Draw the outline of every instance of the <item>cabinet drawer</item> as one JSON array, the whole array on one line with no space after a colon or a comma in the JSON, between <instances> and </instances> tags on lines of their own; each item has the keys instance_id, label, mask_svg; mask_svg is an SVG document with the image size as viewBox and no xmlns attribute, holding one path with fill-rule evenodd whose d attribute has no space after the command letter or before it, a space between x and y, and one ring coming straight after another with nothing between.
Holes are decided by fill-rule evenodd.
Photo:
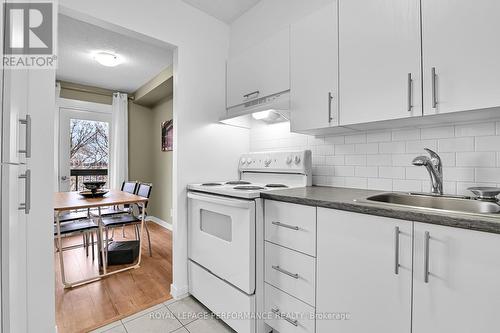
<instances>
[{"instance_id":1,"label":"cabinet drawer","mask_svg":"<svg viewBox=\"0 0 500 333\"><path fill-rule=\"evenodd\" d=\"M315 330L315 322L314 318L315 312L314 308L266 283L265 288L265 309L266 315L265 323L281 333L303 333L308 332L313 333Z\"/></svg>"},{"instance_id":2,"label":"cabinet drawer","mask_svg":"<svg viewBox=\"0 0 500 333\"><path fill-rule=\"evenodd\" d=\"M270 284L296 297L314 307L315 301L315 258L268 242L265 243L265 281Z\"/></svg>"},{"instance_id":3,"label":"cabinet drawer","mask_svg":"<svg viewBox=\"0 0 500 333\"><path fill-rule=\"evenodd\" d=\"M265 205L265 239L271 242L308 254L312 256L316 256L316 208L312 207L275 201L270 200L266 200Z\"/></svg>"}]
</instances>

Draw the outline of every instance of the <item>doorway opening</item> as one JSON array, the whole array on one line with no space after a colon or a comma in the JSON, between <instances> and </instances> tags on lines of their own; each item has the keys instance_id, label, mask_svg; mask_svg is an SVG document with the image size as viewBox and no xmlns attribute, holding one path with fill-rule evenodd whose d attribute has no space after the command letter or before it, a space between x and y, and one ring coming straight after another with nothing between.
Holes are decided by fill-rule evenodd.
<instances>
[{"instance_id":1,"label":"doorway opening","mask_svg":"<svg viewBox=\"0 0 500 333\"><path fill-rule=\"evenodd\" d=\"M59 181L54 190L64 197L69 191L79 200L87 200L82 195L95 185L100 184L104 200L110 200L122 194L148 198L146 207L133 203L98 206L74 207L58 214L63 217L70 213L78 219L59 220L59 227L91 223L91 229L77 229L65 234L57 233L57 222L55 218L55 245L54 250L56 297L56 324L59 332L74 332L89 331L171 299L170 286L172 282L172 176L173 154L172 150L173 110L173 47L155 40L91 24L70 16L59 14L58 35L59 50L57 76L57 136L58 154L55 164ZM117 223L108 223L110 219L124 219ZM89 201L95 203L102 199L93 197ZM139 268L125 270L139 263L140 258ZM105 277L103 273L119 272ZM140 220L145 219L143 230ZM140 255L134 246L141 248ZM58 246L59 234L62 245Z\"/></svg>"}]
</instances>

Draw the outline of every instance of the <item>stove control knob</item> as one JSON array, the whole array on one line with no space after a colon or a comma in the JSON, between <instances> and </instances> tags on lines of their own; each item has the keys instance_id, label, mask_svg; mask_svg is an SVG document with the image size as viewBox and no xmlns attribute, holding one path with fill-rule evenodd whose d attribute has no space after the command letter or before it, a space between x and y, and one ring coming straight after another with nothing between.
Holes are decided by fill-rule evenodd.
<instances>
[{"instance_id":1,"label":"stove control knob","mask_svg":"<svg viewBox=\"0 0 500 333\"><path fill-rule=\"evenodd\" d=\"M286 160L286 164L291 164L293 159L291 155L290 155L288 156L287 156Z\"/></svg>"},{"instance_id":2,"label":"stove control knob","mask_svg":"<svg viewBox=\"0 0 500 333\"><path fill-rule=\"evenodd\" d=\"M248 158L246 162L247 164L248 165L249 165L254 161L250 158Z\"/></svg>"},{"instance_id":3,"label":"stove control knob","mask_svg":"<svg viewBox=\"0 0 500 333\"><path fill-rule=\"evenodd\" d=\"M270 166L268 165L270 165L272 161L271 158L269 158L269 157L265 159L264 162L265 166L268 167Z\"/></svg>"},{"instance_id":4,"label":"stove control knob","mask_svg":"<svg viewBox=\"0 0 500 333\"><path fill-rule=\"evenodd\" d=\"M242 158L241 160L241 164L244 165L246 162L246 158Z\"/></svg>"},{"instance_id":5,"label":"stove control knob","mask_svg":"<svg viewBox=\"0 0 500 333\"><path fill-rule=\"evenodd\" d=\"M299 155L295 155L294 160L295 164L299 164L301 161L301 159Z\"/></svg>"}]
</instances>

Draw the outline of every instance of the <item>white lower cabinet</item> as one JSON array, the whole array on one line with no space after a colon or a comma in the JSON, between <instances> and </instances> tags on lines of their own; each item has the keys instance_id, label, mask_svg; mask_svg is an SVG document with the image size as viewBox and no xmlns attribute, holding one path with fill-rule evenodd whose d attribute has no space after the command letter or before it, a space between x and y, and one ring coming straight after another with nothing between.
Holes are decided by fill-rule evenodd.
<instances>
[{"instance_id":1,"label":"white lower cabinet","mask_svg":"<svg viewBox=\"0 0 500 333\"><path fill-rule=\"evenodd\" d=\"M315 322L314 318L315 312L314 308L278 289L266 283L265 288L265 312L270 315L264 320L268 325L280 333L314 333Z\"/></svg>"},{"instance_id":2,"label":"white lower cabinet","mask_svg":"<svg viewBox=\"0 0 500 333\"><path fill-rule=\"evenodd\" d=\"M488 233L421 223L414 223L414 272L413 295L413 333L441 333L445 332L462 333L482 332L487 333L500 331L500 235ZM425 282L426 262L428 254L428 280ZM426 231L429 237L426 243Z\"/></svg>"},{"instance_id":3,"label":"white lower cabinet","mask_svg":"<svg viewBox=\"0 0 500 333\"><path fill-rule=\"evenodd\" d=\"M316 240L311 245L316 247L316 257L295 251L302 246L291 241L286 243L287 248L266 241L266 271L265 304L267 313L276 314L265 322L279 332L353 333L368 332L401 333L483 333L498 332L500 327L500 235L489 233L324 208L316 208ZM298 223L297 216L314 218L313 210L307 215L287 214L283 212L300 211L311 207L266 201L269 207L267 223L271 223L279 214L284 223ZM307 314L313 315L314 319L308 319ZM284 273L272 267L284 269Z\"/></svg>"},{"instance_id":4,"label":"white lower cabinet","mask_svg":"<svg viewBox=\"0 0 500 333\"><path fill-rule=\"evenodd\" d=\"M316 321L317 333L341 332L346 333L374 332L395 333L411 332L412 243L412 222L329 209L317 208L317 314L325 317Z\"/></svg>"}]
</instances>

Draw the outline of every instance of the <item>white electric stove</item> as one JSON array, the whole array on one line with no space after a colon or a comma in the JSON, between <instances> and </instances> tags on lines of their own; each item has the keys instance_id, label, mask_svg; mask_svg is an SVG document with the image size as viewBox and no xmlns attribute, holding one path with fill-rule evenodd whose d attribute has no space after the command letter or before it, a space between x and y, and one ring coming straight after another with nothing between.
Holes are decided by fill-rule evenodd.
<instances>
[{"instance_id":1,"label":"white electric stove","mask_svg":"<svg viewBox=\"0 0 500 333\"><path fill-rule=\"evenodd\" d=\"M264 333L269 331L258 315L263 312L264 250L264 218L263 203L260 197L260 192L288 188L310 186L312 181L311 151L307 150L298 151L249 153L241 156L238 165L240 179L227 181L211 181L188 185L188 255L189 291L230 326L239 333Z\"/></svg>"}]
</instances>

